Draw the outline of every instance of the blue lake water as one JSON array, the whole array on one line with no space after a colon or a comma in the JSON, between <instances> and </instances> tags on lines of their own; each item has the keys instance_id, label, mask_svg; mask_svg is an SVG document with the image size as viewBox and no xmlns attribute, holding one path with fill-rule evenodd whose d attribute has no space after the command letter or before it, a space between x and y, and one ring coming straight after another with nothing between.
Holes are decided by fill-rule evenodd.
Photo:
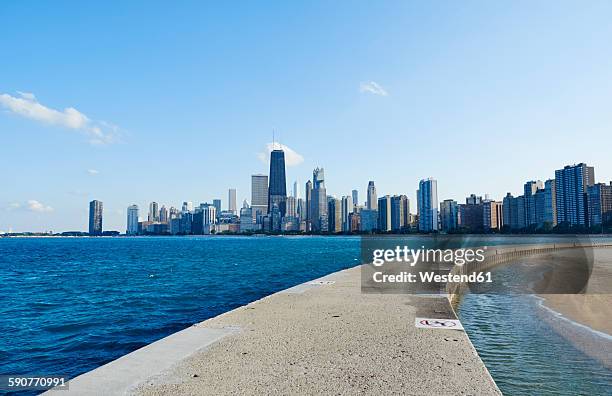
<instances>
[{"instance_id":1,"label":"blue lake water","mask_svg":"<svg viewBox=\"0 0 612 396\"><path fill-rule=\"evenodd\" d=\"M38 374L75 376L95 368L154 341L201 321L294 285L358 264L360 260L360 239L356 237L152 237L140 238L0 238L0 374ZM554 333L527 321L516 326L515 315L533 317L535 304L526 300L524 296L497 296L470 295L462 303L460 314L469 335L501 389L508 394L547 394L543 392L513 392L530 388L533 383L559 382L560 394L574 394L568 384L586 381L593 384L588 394L606 394L599 391L610 389L610 371L582 354ZM514 327L508 332L501 326L489 326L481 321L485 314ZM559 353L577 364L558 366ZM507 243L508 238L497 238L495 244ZM540 356L537 360L531 357L535 347ZM526 238L513 240L518 243Z\"/></svg>"}]
</instances>

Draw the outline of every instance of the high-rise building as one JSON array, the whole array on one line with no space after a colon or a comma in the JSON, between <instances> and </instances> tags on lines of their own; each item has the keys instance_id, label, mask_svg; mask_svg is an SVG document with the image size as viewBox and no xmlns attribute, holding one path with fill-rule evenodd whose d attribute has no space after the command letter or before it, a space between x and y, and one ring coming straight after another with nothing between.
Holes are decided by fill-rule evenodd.
<instances>
[{"instance_id":1,"label":"high-rise building","mask_svg":"<svg viewBox=\"0 0 612 396\"><path fill-rule=\"evenodd\" d=\"M371 232L377 229L378 215L378 211L369 209L363 209L359 211L359 231L364 232Z\"/></svg>"},{"instance_id":2,"label":"high-rise building","mask_svg":"<svg viewBox=\"0 0 612 396\"><path fill-rule=\"evenodd\" d=\"M600 225L608 226L612 225L612 182L608 185L601 183L595 184L587 188L588 201L589 211L588 209L589 221L589 226L593 227L602 226Z\"/></svg>"},{"instance_id":3,"label":"high-rise building","mask_svg":"<svg viewBox=\"0 0 612 396\"><path fill-rule=\"evenodd\" d=\"M483 228L486 233L492 230L501 230L503 226L503 207L502 202L498 202L486 199L482 204L483 220Z\"/></svg>"},{"instance_id":4,"label":"high-rise building","mask_svg":"<svg viewBox=\"0 0 612 396\"><path fill-rule=\"evenodd\" d=\"M292 196L296 199L296 201L300 198L299 189L299 183L296 179L296 181L294 181L293 186Z\"/></svg>"},{"instance_id":5,"label":"high-rise building","mask_svg":"<svg viewBox=\"0 0 612 396\"><path fill-rule=\"evenodd\" d=\"M313 186L311 196L311 229L315 232L328 231L328 215L327 210L328 208L326 190L324 180L324 168L316 168L313 172Z\"/></svg>"},{"instance_id":6,"label":"high-rise building","mask_svg":"<svg viewBox=\"0 0 612 396\"><path fill-rule=\"evenodd\" d=\"M286 202L286 217L297 217L297 201L295 197L293 196L288 196Z\"/></svg>"},{"instance_id":7,"label":"high-rise building","mask_svg":"<svg viewBox=\"0 0 612 396\"><path fill-rule=\"evenodd\" d=\"M567 166L555 171L555 184L557 219L558 225L573 226L587 226L588 221L587 212L588 207L587 202L587 187L594 185L594 167L589 167L583 163L577 165Z\"/></svg>"},{"instance_id":8,"label":"high-rise building","mask_svg":"<svg viewBox=\"0 0 612 396\"><path fill-rule=\"evenodd\" d=\"M502 225L506 228L515 231L526 228L525 203L524 196L514 197L508 192L503 200L502 213L503 218Z\"/></svg>"},{"instance_id":9,"label":"high-rise building","mask_svg":"<svg viewBox=\"0 0 612 396\"><path fill-rule=\"evenodd\" d=\"M217 215L218 217L222 210L222 200L220 199L213 199L213 206L214 206L216 210Z\"/></svg>"},{"instance_id":10,"label":"high-rise building","mask_svg":"<svg viewBox=\"0 0 612 396\"><path fill-rule=\"evenodd\" d=\"M195 211L193 215L192 224L192 230L193 234L199 235L206 234L212 234L215 230L215 226L217 222L217 217L216 208L212 204L206 203L202 203Z\"/></svg>"},{"instance_id":11,"label":"high-rise building","mask_svg":"<svg viewBox=\"0 0 612 396\"><path fill-rule=\"evenodd\" d=\"M134 204L128 207L127 212L127 223L126 234L131 235L135 235L138 233L139 211L138 206Z\"/></svg>"},{"instance_id":12,"label":"high-rise building","mask_svg":"<svg viewBox=\"0 0 612 396\"><path fill-rule=\"evenodd\" d=\"M438 208L437 185L437 181L432 178L420 180L418 191L417 189L417 205L419 221L419 232L430 232L438 230Z\"/></svg>"},{"instance_id":13,"label":"high-rise building","mask_svg":"<svg viewBox=\"0 0 612 396\"><path fill-rule=\"evenodd\" d=\"M469 232L482 232L484 223L483 202L482 197L472 194L466 198L466 204L459 205L459 227Z\"/></svg>"},{"instance_id":14,"label":"high-rise building","mask_svg":"<svg viewBox=\"0 0 612 396\"><path fill-rule=\"evenodd\" d=\"M328 203L328 231L331 233L339 233L343 231L342 226L342 205L341 200L335 198L331 198Z\"/></svg>"},{"instance_id":15,"label":"high-rise building","mask_svg":"<svg viewBox=\"0 0 612 396\"><path fill-rule=\"evenodd\" d=\"M269 183L268 194L268 211L271 212L272 205L276 203L280 212L281 218L285 216L286 210L286 187L285 164L285 160L284 151L280 149L276 149L271 152L270 161Z\"/></svg>"},{"instance_id":16,"label":"high-rise building","mask_svg":"<svg viewBox=\"0 0 612 396\"><path fill-rule=\"evenodd\" d=\"M252 232L254 229L254 220L252 212L252 208L248 204L246 200L243 202L243 206L240 211L240 219L239 228L241 233L248 232Z\"/></svg>"},{"instance_id":17,"label":"high-rise building","mask_svg":"<svg viewBox=\"0 0 612 396\"><path fill-rule=\"evenodd\" d=\"M230 188L228 192L228 209L230 213L236 214L237 212L236 189L232 188Z\"/></svg>"},{"instance_id":18,"label":"high-rise building","mask_svg":"<svg viewBox=\"0 0 612 396\"><path fill-rule=\"evenodd\" d=\"M409 217L410 207L409 200L406 195L398 195L391 197L391 229L393 232L397 232L409 229Z\"/></svg>"},{"instance_id":19,"label":"high-rise building","mask_svg":"<svg viewBox=\"0 0 612 396\"><path fill-rule=\"evenodd\" d=\"M305 208L306 214L305 212L306 227L308 231L311 231L312 227L311 225L312 221L312 187L313 187L312 183L309 179L305 185Z\"/></svg>"},{"instance_id":20,"label":"high-rise building","mask_svg":"<svg viewBox=\"0 0 612 396\"><path fill-rule=\"evenodd\" d=\"M256 174L251 176L251 205L252 213L254 218L259 224L262 216L268 213L268 176L261 174Z\"/></svg>"},{"instance_id":21,"label":"high-rise building","mask_svg":"<svg viewBox=\"0 0 612 396\"><path fill-rule=\"evenodd\" d=\"M159 220L159 214L158 203L156 202L151 202L149 206L148 221L151 222L158 222Z\"/></svg>"},{"instance_id":22,"label":"high-rise building","mask_svg":"<svg viewBox=\"0 0 612 396\"><path fill-rule=\"evenodd\" d=\"M459 228L459 206L456 201L451 199L447 199L440 203L441 229L446 232L451 232Z\"/></svg>"},{"instance_id":23,"label":"high-rise building","mask_svg":"<svg viewBox=\"0 0 612 396\"><path fill-rule=\"evenodd\" d=\"M297 201L296 210L298 219L300 219L300 221L304 221L306 217L306 207L305 202L303 198L298 198Z\"/></svg>"},{"instance_id":24,"label":"high-rise building","mask_svg":"<svg viewBox=\"0 0 612 396\"><path fill-rule=\"evenodd\" d=\"M89 235L101 235L103 231L103 202L96 200L92 200L89 205Z\"/></svg>"},{"instance_id":25,"label":"high-rise building","mask_svg":"<svg viewBox=\"0 0 612 396\"><path fill-rule=\"evenodd\" d=\"M386 232L391 231L391 197L388 195L383 196L385 197L378 198L377 203L378 216L378 220L377 229L382 232Z\"/></svg>"},{"instance_id":26,"label":"high-rise building","mask_svg":"<svg viewBox=\"0 0 612 396\"><path fill-rule=\"evenodd\" d=\"M535 196L538 190L544 189L541 180L535 181L529 181L524 184L524 188L525 216L525 223L527 227L534 225L537 225L538 221L537 221Z\"/></svg>"},{"instance_id":27,"label":"high-rise building","mask_svg":"<svg viewBox=\"0 0 612 396\"><path fill-rule=\"evenodd\" d=\"M169 213L167 208L163 205L161 206L159 213L159 221L163 223L167 223L169 218Z\"/></svg>"},{"instance_id":28,"label":"high-rise building","mask_svg":"<svg viewBox=\"0 0 612 396\"><path fill-rule=\"evenodd\" d=\"M539 229L543 228L550 229L556 225L556 218L555 187L554 180L547 180L543 188L539 187L535 193L531 195L530 199L532 207L527 201L527 197L525 204L526 205L525 212L531 212L526 223L529 226L535 226Z\"/></svg>"},{"instance_id":29,"label":"high-rise building","mask_svg":"<svg viewBox=\"0 0 612 396\"><path fill-rule=\"evenodd\" d=\"M352 190L352 201L354 206L359 205L358 196L358 190ZM354 209L353 210L354 212Z\"/></svg>"},{"instance_id":30,"label":"high-rise building","mask_svg":"<svg viewBox=\"0 0 612 396\"><path fill-rule=\"evenodd\" d=\"M350 232L351 228L350 219L350 214L353 213L354 209L353 201L351 196L343 196L341 201L342 211L341 215L342 217L342 232Z\"/></svg>"},{"instance_id":31,"label":"high-rise building","mask_svg":"<svg viewBox=\"0 0 612 396\"><path fill-rule=\"evenodd\" d=\"M182 211L183 213L188 212L192 212L193 210L193 203L190 201L184 201L182 205Z\"/></svg>"},{"instance_id":32,"label":"high-rise building","mask_svg":"<svg viewBox=\"0 0 612 396\"><path fill-rule=\"evenodd\" d=\"M377 210L377 197L376 188L374 182L375 181L369 181L367 189L367 199L366 208L370 210Z\"/></svg>"}]
</instances>

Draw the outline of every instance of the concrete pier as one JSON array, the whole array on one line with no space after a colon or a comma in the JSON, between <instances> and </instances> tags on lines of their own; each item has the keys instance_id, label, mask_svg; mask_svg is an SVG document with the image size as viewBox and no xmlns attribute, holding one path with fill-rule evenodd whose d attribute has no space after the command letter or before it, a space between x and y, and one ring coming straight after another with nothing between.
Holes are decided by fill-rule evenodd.
<instances>
[{"instance_id":1,"label":"concrete pier","mask_svg":"<svg viewBox=\"0 0 612 396\"><path fill-rule=\"evenodd\" d=\"M355 267L272 295L198 324L192 329L168 337L70 381L68 393L78 395L125 395L290 394L320 394L497 395L501 394L464 331L415 328L415 317L440 318L457 318L446 297L382 294L365 294L360 292L360 267Z\"/></svg>"}]
</instances>

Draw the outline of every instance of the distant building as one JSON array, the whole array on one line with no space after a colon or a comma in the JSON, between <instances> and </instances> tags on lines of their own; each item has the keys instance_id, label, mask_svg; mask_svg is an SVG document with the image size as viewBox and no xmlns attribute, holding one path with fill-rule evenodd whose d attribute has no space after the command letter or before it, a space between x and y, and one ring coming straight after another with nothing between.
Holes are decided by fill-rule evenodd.
<instances>
[{"instance_id":1,"label":"distant building","mask_svg":"<svg viewBox=\"0 0 612 396\"><path fill-rule=\"evenodd\" d=\"M360 226L360 232L372 232L377 229L378 215L378 210L364 209L359 212Z\"/></svg>"},{"instance_id":2,"label":"distant building","mask_svg":"<svg viewBox=\"0 0 612 396\"><path fill-rule=\"evenodd\" d=\"M378 198L377 204L378 216L378 220L377 229L382 232L388 232L392 230L391 223L391 197L388 195L383 196L385 197Z\"/></svg>"},{"instance_id":3,"label":"distant building","mask_svg":"<svg viewBox=\"0 0 612 396\"><path fill-rule=\"evenodd\" d=\"M235 215L237 212L236 189L232 188L231 188L230 188L228 192L228 209L229 211L234 213Z\"/></svg>"},{"instance_id":4,"label":"distant building","mask_svg":"<svg viewBox=\"0 0 612 396\"><path fill-rule=\"evenodd\" d=\"M127 223L126 234L130 235L134 235L138 234L139 211L138 205L130 205L127 210Z\"/></svg>"},{"instance_id":5,"label":"distant building","mask_svg":"<svg viewBox=\"0 0 612 396\"><path fill-rule=\"evenodd\" d=\"M490 200L487 200L482 203L483 217L483 229L486 233L492 230L501 230L503 226L503 206L502 202L498 202Z\"/></svg>"},{"instance_id":6,"label":"distant building","mask_svg":"<svg viewBox=\"0 0 612 396\"><path fill-rule=\"evenodd\" d=\"M377 195L376 188L374 182L375 181L369 181L367 189L367 197L366 208L370 210L377 210Z\"/></svg>"},{"instance_id":7,"label":"distant building","mask_svg":"<svg viewBox=\"0 0 612 396\"><path fill-rule=\"evenodd\" d=\"M328 231L331 233L339 233L343 231L342 212L342 201L335 198L331 198L328 203Z\"/></svg>"},{"instance_id":8,"label":"distant building","mask_svg":"<svg viewBox=\"0 0 612 396\"><path fill-rule=\"evenodd\" d=\"M164 223L168 223L169 215L168 209L164 206L162 205L161 209L160 207L159 218L159 222Z\"/></svg>"},{"instance_id":9,"label":"distant building","mask_svg":"<svg viewBox=\"0 0 612 396\"><path fill-rule=\"evenodd\" d=\"M483 231L484 218L482 197L472 194L466 198L466 204L459 205L459 227L466 231L475 233Z\"/></svg>"},{"instance_id":10,"label":"distant building","mask_svg":"<svg viewBox=\"0 0 612 396\"><path fill-rule=\"evenodd\" d=\"M254 220L252 212L252 209L245 200L242 207L240 211L240 232L244 233L247 232L252 232L254 229Z\"/></svg>"},{"instance_id":11,"label":"distant building","mask_svg":"<svg viewBox=\"0 0 612 396\"><path fill-rule=\"evenodd\" d=\"M190 201L184 201L182 205L182 212L189 212L193 211L193 203Z\"/></svg>"},{"instance_id":12,"label":"distant building","mask_svg":"<svg viewBox=\"0 0 612 396\"><path fill-rule=\"evenodd\" d=\"M440 203L440 207L441 229L446 232L452 232L458 229L459 225L459 206L456 201L451 199L447 199Z\"/></svg>"},{"instance_id":13,"label":"distant building","mask_svg":"<svg viewBox=\"0 0 612 396\"><path fill-rule=\"evenodd\" d=\"M306 227L307 231L311 231L312 213L311 214L312 208L312 192L313 184L309 179L305 185L305 215Z\"/></svg>"},{"instance_id":14,"label":"distant building","mask_svg":"<svg viewBox=\"0 0 612 396\"><path fill-rule=\"evenodd\" d=\"M151 202L149 206L148 221L151 222L158 222L159 220L159 212L158 203L156 202Z\"/></svg>"},{"instance_id":15,"label":"distant building","mask_svg":"<svg viewBox=\"0 0 612 396\"><path fill-rule=\"evenodd\" d=\"M92 200L89 205L89 235L97 236L98 235L102 235L103 229L103 202L96 200Z\"/></svg>"},{"instance_id":16,"label":"distant building","mask_svg":"<svg viewBox=\"0 0 612 396\"><path fill-rule=\"evenodd\" d=\"M351 232L350 214L353 213L354 209L353 201L351 196L343 196L341 202L342 232Z\"/></svg>"},{"instance_id":17,"label":"distant building","mask_svg":"<svg viewBox=\"0 0 612 396\"><path fill-rule=\"evenodd\" d=\"M391 197L391 230L394 232L398 232L409 228L410 201L406 195L395 196Z\"/></svg>"},{"instance_id":18,"label":"distant building","mask_svg":"<svg viewBox=\"0 0 612 396\"><path fill-rule=\"evenodd\" d=\"M207 203L203 203L196 209L192 219L192 233L197 235L208 234L215 232L215 227L217 220L216 208L212 205Z\"/></svg>"},{"instance_id":19,"label":"distant building","mask_svg":"<svg viewBox=\"0 0 612 396\"><path fill-rule=\"evenodd\" d=\"M608 226L612 225L612 182L609 185L598 183L588 187L587 191L589 208L588 212L589 216L589 224L591 227L595 227L603 225Z\"/></svg>"},{"instance_id":20,"label":"distant building","mask_svg":"<svg viewBox=\"0 0 612 396\"><path fill-rule=\"evenodd\" d=\"M526 228L525 218L525 203L524 196L514 197L508 192L503 201L503 227L512 231L518 231Z\"/></svg>"},{"instance_id":21,"label":"distant building","mask_svg":"<svg viewBox=\"0 0 612 396\"><path fill-rule=\"evenodd\" d=\"M437 185L437 181L432 178L420 180L418 191L417 189L417 205L419 220L419 232L430 232L438 230L438 208Z\"/></svg>"},{"instance_id":22,"label":"distant building","mask_svg":"<svg viewBox=\"0 0 612 396\"><path fill-rule=\"evenodd\" d=\"M559 225L572 226L587 226L588 222L587 211L588 207L587 202L587 187L594 185L594 168L582 163L577 165L567 166L561 169L555 171L556 204L557 216L557 222Z\"/></svg>"},{"instance_id":23,"label":"distant building","mask_svg":"<svg viewBox=\"0 0 612 396\"><path fill-rule=\"evenodd\" d=\"M221 213L222 209L222 200L220 199L213 199L213 206L215 207L217 215L218 215Z\"/></svg>"},{"instance_id":24,"label":"distant building","mask_svg":"<svg viewBox=\"0 0 612 396\"><path fill-rule=\"evenodd\" d=\"M306 218L306 206L305 202L303 198L298 198L297 201L296 212L297 210L297 216L301 222Z\"/></svg>"},{"instance_id":25,"label":"distant building","mask_svg":"<svg viewBox=\"0 0 612 396\"><path fill-rule=\"evenodd\" d=\"M530 225L534 225L539 229L552 229L552 227L556 226L556 218L555 185L554 180L547 180L545 183L543 188L539 187L531 199L533 207L532 214L529 216L533 216ZM525 211L528 212L528 205L526 201L526 207Z\"/></svg>"},{"instance_id":26,"label":"distant building","mask_svg":"<svg viewBox=\"0 0 612 396\"><path fill-rule=\"evenodd\" d=\"M313 232L320 232L328 230L328 215L327 211L328 207L327 202L327 198L325 185L324 168L316 168L313 172L313 185L311 199L311 228Z\"/></svg>"},{"instance_id":27,"label":"distant building","mask_svg":"<svg viewBox=\"0 0 612 396\"><path fill-rule=\"evenodd\" d=\"M524 200L525 206L524 210L525 214L525 223L526 227L533 226L538 224L536 209L536 195L537 191L543 189L543 185L541 181L537 180L538 181L529 181L524 184Z\"/></svg>"},{"instance_id":28,"label":"distant building","mask_svg":"<svg viewBox=\"0 0 612 396\"><path fill-rule=\"evenodd\" d=\"M270 159L269 186L268 184L268 212L271 213L271 209L274 203L278 206L281 217L284 217L286 213L286 187L285 164L285 158L284 151L280 149L276 149L271 152Z\"/></svg>"},{"instance_id":29,"label":"distant building","mask_svg":"<svg viewBox=\"0 0 612 396\"><path fill-rule=\"evenodd\" d=\"M299 183L296 179L293 184L293 190L292 195L296 200L296 201L300 198L299 189Z\"/></svg>"},{"instance_id":30,"label":"distant building","mask_svg":"<svg viewBox=\"0 0 612 396\"><path fill-rule=\"evenodd\" d=\"M288 196L286 202L286 217L297 217L297 201L295 197L293 196Z\"/></svg>"},{"instance_id":31,"label":"distant building","mask_svg":"<svg viewBox=\"0 0 612 396\"><path fill-rule=\"evenodd\" d=\"M259 219L263 216L267 214L268 210L268 176L260 174L256 174L251 176L251 207L253 216L255 220Z\"/></svg>"},{"instance_id":32,"label":"distant building","mask_svg":"<svg viewBox=\"0 0 612 396\"><path fill-rule=\"evenodd\" d=\"M361 230L361 220L360 213L358 212L353 212L349 214L350 230L348 231L353 232L360 232Z\"/></svg>"},{"instance_id":33,"label":"distant building","mask_svg":"<svg viewBox=\"0 0 612 396\"><path fill-rule=\"evenodd\" d=\"M352 190L352 199L353 205L359 205L358 194L358 190Z\"/></svg>"}]
</instances>

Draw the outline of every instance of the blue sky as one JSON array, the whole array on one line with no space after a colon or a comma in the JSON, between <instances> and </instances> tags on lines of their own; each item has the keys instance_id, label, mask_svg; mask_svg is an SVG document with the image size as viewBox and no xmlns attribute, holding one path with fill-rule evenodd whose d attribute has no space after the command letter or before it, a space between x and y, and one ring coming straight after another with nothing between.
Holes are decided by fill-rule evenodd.
<instances>
[{"instance_id":1,"label":"blue sky","mask_svg":"<svg viewBox=\"0 0 612 396\"><path fill-rule=\"evenodd\" d=\"M408 194L416 212L415 191L421 178L437 177L440 197L462 200L471 192L499 199L507 192L519 193L525 180L550 178L565 164L585 162L595 167L597 182L612 180L611 130L612 76L612 3L606 2L355 2L177 2L37 2L19 1L0 4L0 137L0 159L0 231L86 230L88 200L99 199L105 203L105 229L124 230L127 205L138 203L143 216L151 199L169 207L188 200L198 203L220 197L227 206L227 188L237 188L239 201L250 198L250 174L267 172L267 165L258 158L276 129L276 138L302 156L304 161L287 169L289 189L295 179L305 184L316 166L325 167L327 192L341 197L357 187L363 201L368 180L375 180L379 194Z\"/></svg>"}]
</instances>

